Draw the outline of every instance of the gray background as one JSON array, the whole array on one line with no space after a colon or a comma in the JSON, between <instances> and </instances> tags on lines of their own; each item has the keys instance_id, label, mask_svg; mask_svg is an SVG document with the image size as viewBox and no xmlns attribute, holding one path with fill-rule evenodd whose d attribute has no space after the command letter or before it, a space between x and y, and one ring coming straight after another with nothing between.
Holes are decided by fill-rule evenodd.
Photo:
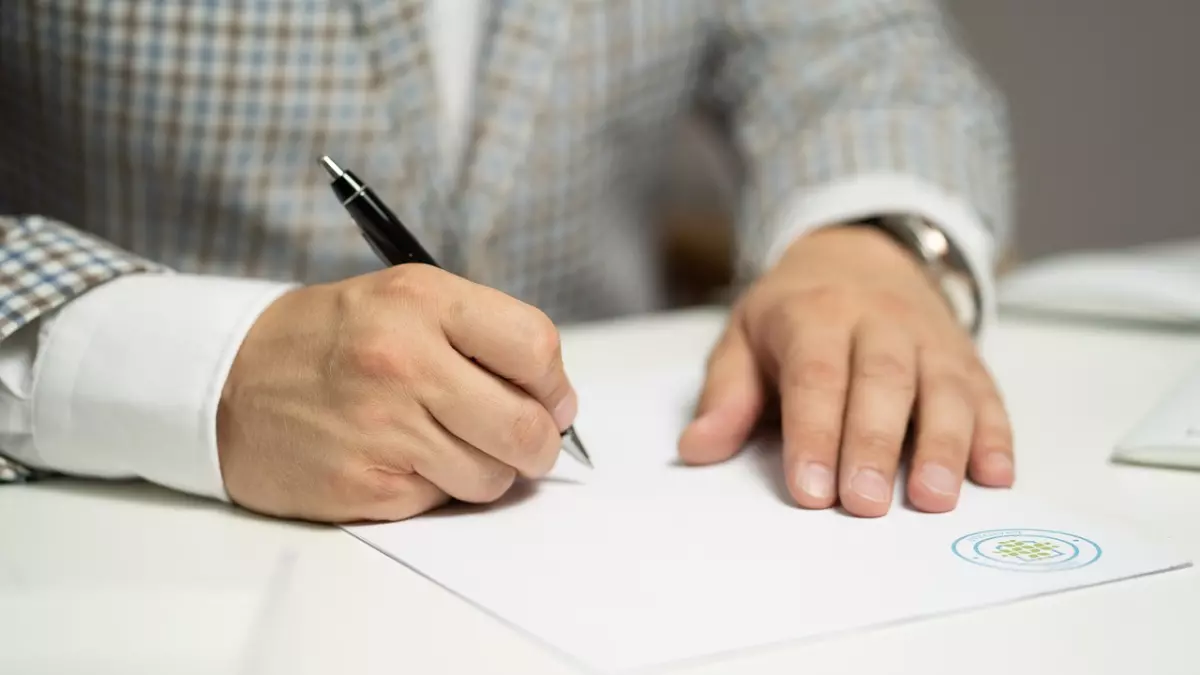
<instances>
[{"instance_id":1,"label":"gray background","mask_svg":"<svg viewBox=\"0 0 1200 675\"><path fill-rule=\"evenodd\" d=\"M1018 166L1017 258L1025 260L1068 249L1120 246L1200 234L1200 0L945 0L944 4L958 22L967 45L1009 98Z\"/></svg>"}]
</instances>

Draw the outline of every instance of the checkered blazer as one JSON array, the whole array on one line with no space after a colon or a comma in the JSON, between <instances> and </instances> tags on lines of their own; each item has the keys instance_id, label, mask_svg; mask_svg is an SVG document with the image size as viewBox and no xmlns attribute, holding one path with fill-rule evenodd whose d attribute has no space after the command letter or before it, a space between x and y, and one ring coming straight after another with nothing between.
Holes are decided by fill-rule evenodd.
<instances>
[{"instance_id":1,"label":"checkered blazer","mask_svg":"<svg viewBox=\"0 0 1200 675\"><path fill-rule=\"evenodd\" d=\"M651 309L655 303L654 234L646 196L663 168L679 115L702 100L729 114L732 136L749 172L736 209L738 253L744 270L755 271L776 228L782 203L797 189L869 171L902 172L934 182L976 206L997 240L1008 236L1009 161L1000 102L955 44L933 0L503 0L493 3L482 49L469 153L460 174L441 182L436 132L437 105L420 0L5 0L0 6L0 215L0 301L0 339L97 284L124 274L171 271L315 282L341 278L380 267L333 195L315 159L326 153L371 182L447 268L540 306L559 321Z\"/></svg>"}]
</instances>

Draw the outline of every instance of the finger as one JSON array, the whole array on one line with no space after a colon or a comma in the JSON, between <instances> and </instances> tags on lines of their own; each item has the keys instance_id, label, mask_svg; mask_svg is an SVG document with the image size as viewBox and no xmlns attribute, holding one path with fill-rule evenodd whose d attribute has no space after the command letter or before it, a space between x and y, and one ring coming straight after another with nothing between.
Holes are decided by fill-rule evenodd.
<instances>
[{"instance_id":1,"label":"finger","mask_svg":"<svg viewBox=\"0 0 1200 675\"><path fill-rule=\"evenodd\" d=\"M451 345L463 355L478 362L484 368L522 388L551 413L559 431L564 430L573 423L577 408L576 395L564 371L559 333L546 314L499 291L465 281L471 286L455 292L442 318L442 327Z\"/></svg>"},{"instance_id":2,"label":"finger","mask_svg":"<svg viewBox=\"0 0 1200 675\"><path fill-rule=\"evenodd\" d=\"M975 409L973 397L966 383L965 370L960 361L936 352L921 351L915 446L907 496L915 508L929 512L943 512L951 510L956 506L965 472L975 426Z\"/></svg>"},{"instance_id":3,"label":"finger","mask_svg":"<svg viewBox=\"0 0 1200 675\"><path fill-rule=\"evenodd\" d=\"M448 431L433 416L429 416L416 427L416 432L401 452L408 457L414 470L434 485L458 500L474 503L488 503L500 498L512 485L516 477L516 469L472 446Z\"/></svg>"},{"instance_id":4,"label":"finger","mask_svg":"<svg viewBox=\"0 0 1200 675\"><path fill-rule=\"evenodd\" d=\"M530 477L541 477L552 469L562 447L561 435L551 414L525 391L485 370L446 347L445 353L438 358L439 376L429 379L417 393L419 399L436 421L452 434L474 448Z\"/></svg>"},{"instance_id":5,"label":"finger","mask_svg":"<svg viewBox=\"0 0 1200 675\"><path fill-rule=\"evenodd\" d=\"M325 454L329 471L322 474L322 480L311 489L298 491L317 506L316 520L331 522L378 521L393 521L407 519L438 507L449 501L450 496L395 458L392 452L375 452L370 443L366 443L361 453ZM359 462L349 458L360 457Z\"/></svg>"},{"instance_id":6,"label":"finger","mask_svg":"<svg viewBox=\"0 0 1200 675\"><path fill-rule=\"evenodd\" d=\"M1010 487L1015 480L1013 432L1007 410L989 373L979 365L969 380L974 392L977 403L977 415L969 457L969 476L978 484L994 487Z\"/></svg>"},{"instance_id":7,"label":"finger","mask_svg":"<svg viewBox=\"0 0 1200 675\"><path fill-rule=\"evenodd\" d=\"M882 516L890 509L896 470L912 413L916 389L916 347L906 332L881 325L864 324L856 336L839 475L839 491L843 506L852 514L868 517Z\"/></svg>"},{"instance_id":8,"label":"finger","mask_svg":"<svg viewBox=\"0 0 1200 675\"><path fill-rule=\"evenodd\" d=\"M710 356L707 367L705 382L693 421L686 427L679 440L679 452L682 460L691 464L706 464L726 460L737 452L745 443L762 410L764 394L759 367L738 319L733 319Z\"/></svg>"},{"instance_id":9,"label":"finger","mask_svg":"<svg viewBox=\"0 0 1200 675\"><path fill-rule=\"evenodd\" d=\"M848 384L851 335L843 323L827 323L815 319L803 324L799 317L792 317L773 324L768 329L769 348L778 369L777 375L782 419L784 470L789 491L800 506L810 508L827 508L835 502L837 461Z\"/></svg>"},{"instance_id":10,"label":"finger","mask_svg":"<svg viewBox=\"0 0 1200 675\"><path fill-rule=\"evenodd\" d=\"M356 520L368 520L390 522L405 520L432 510L445 504L451 499L449 495L422 476L414 474L393 474L380 477L381 489L357 509L362 513Z\"/></svg>"}]
</instances>

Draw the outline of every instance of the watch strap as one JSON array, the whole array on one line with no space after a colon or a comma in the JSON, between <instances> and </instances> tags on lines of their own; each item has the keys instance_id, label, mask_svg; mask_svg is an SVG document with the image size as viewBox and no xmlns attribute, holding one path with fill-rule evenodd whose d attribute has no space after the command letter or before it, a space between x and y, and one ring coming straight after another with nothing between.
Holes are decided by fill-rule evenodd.
<instances>
[{"instance_id":1,"label":"watch strap","mask_svg":"<svg viewBox=\"0 0 1200 675\"><path fill-rule=\"evenodd\" d=\"M962 326L973 335L978 334L982 319L982 303L981 290L963 254L943 230L925 218L911 214L886 214L862 220L863 224L875 227L885 232L913 254L923 266L934 285L941 293Z\"/></svg>"}]
</instances>

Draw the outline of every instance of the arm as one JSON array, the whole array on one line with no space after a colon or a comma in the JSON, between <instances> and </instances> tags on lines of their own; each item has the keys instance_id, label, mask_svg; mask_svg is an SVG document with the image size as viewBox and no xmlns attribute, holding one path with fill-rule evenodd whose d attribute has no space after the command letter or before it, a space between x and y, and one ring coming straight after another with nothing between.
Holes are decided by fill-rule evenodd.
<instances>
[{"instance_id":1,"label":"arm","mask_svg":"<svg viewBox=\"0 0 1200 675\"><path fill-rule=\"evenodd\" d=\"M985 325L994 308L992 275L999 252L1011 238L1009 149L1002 100L956 44L936 3L931 0L844 0L837 2L790 2L786 0L741 0L722 5L732 48L712 84L734 112L733 130L750 172L738 229L741 271L753 279L772 266L795 239L818 228L887 213L905 212L921 216L938 226L962 254L981 293Z\"/></svg>"},{"instance_id":2,"label":"arm","mask_svg":"<svg viewBox=\"0 0 1200 675\"><path fill-rule=\"evenodd\" d=\"M258 312L289 286L255 281L181 275L55 221L38 217L0 218L0 288L0 452L12 461L0 483L34 469L103 478L143 478L175 489L224 499L215 441L215 404L233 356Z\"/></svg>"},{"instance_id":3,"label":"arm","mask_svg":"<svg viewBox=\"0 0 1200 675\"><path fill-rule=\"evenodd\" d=\"M900 456L911 436L913 450L905 488L909 502L921 511L942 512L955 508L964 479L999 488L1013 484L1012 430L1005 406L973 340L985 335L994 306L992 278L998 251L1010 236L1008 147L999 99L952 40L934 0L738 0L720 6L733 46L714 83L734 112L733 127L747 163L749 180L738 231L741 269L755 281L736 304L725 332L712 352L697 417L680 439L680 453L688 462L709 463L728 458L742 447L770 396L780 402L785 484L798 505L826 509L837 503L854 515L879 517L892 506ZM982 322L973 336L950 311L907 246L897 246L879 225L844 227L880 216L914 216L934 224L964 258L962 266L979 287Z\"/></svg>"},{"instance_id":4,"label":"arm","mask_svg":"<svg viewBox=\"0 0 1200 675\"><path fill-rule=\"evenodd\" d=\"M444 504L451 497L470 502L492 502L506 493L519 475L536 478L551 471L562 447L561 432L575 420L576 396L563 370L555 325L540 311L507 295L429 265L400 265L333 283L300 287L260 281L174 274L89 238L74 259L105 255L129 260L137 269L79 289L71 297L29 313L0 346L0 449L35 466L78 475L115 478L140 477L170 488L223 500L267 515L335 522L405 519ZM55 232L71 239L79 234L55 223ZM0 246L1 265L19 256ZM45 250L31 248L30 261L46 258ZM8 294L23 288L14 277Z\"/></svg>"}]
</instances>

